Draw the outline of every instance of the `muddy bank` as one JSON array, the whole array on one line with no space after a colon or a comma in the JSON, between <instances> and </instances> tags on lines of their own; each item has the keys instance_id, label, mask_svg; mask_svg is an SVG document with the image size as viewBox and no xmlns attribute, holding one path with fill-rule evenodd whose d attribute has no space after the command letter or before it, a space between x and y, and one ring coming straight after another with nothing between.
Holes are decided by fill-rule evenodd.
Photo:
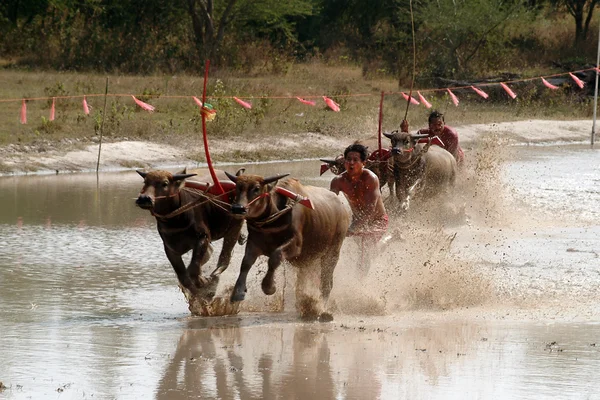
<instances>
[{"instance_id":1,"label":"muddy bank","mask_svg":"<svg viewBox=\"0 0 600 400\"><path fill-rule=\"evenodd\" d=\"M99 143L97 137L90 140L65 140L58 142L44 140L34 145L11 145L0 147L0 175L43 173L61 173L95 171L98 160ZM469 149L475 148L482 137L496 135L512 143L532 144L554 142L590 142L593 120L564 121L530 120L525 121L486 124L456 125L463 147L468 154ZM124 139L124 140L102 143L99 171L109 171L142 168L199 166L199 162L189 159L191 154L201 154L204 150L200 137L196 144L178 146ZM304 145L317 146L324 149L324 153L333 155L341 152L345 145L358 138L363 139L370 137L370 134L345 140L334 137L312 133L287 135L277 140L268 140L266 144L264 138L241 138L225 139L211 138L209 143L212 155L227 154L236 150L243 142L244 150L259 148L267 150L281 150L288 154L298 151L298 157L302 157L301 150Z\"/></svg>"}]
</instances>

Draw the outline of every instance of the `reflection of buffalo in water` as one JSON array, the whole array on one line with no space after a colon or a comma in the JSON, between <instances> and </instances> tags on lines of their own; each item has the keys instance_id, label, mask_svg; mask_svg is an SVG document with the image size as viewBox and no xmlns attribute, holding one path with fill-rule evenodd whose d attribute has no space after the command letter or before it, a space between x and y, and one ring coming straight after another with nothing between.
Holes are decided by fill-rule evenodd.
<instances>
[{"instance_id":1,"label":"reflection of buffalo in water","mask_svg":"<svg viewBox=\"0 0 600 400\"><path fill-rule=\"evenodd\" d=\"M262 282L262 291L269 296L275 293L274 273L282 261L286 260L299 269L296 287L296 305L303 318L329 320L333 317L324 311L333 285L333 276L342 244L348 229L350 216L338 197L332 192L324 188L302 185L297 179L288 179L277 185L277 181L288 174L265 178L255 175L247 175L233 176L228 174L229 178L236 183L236 197L231 207L232 213L247 221L248 239L239 275L232 296L232 301L240 301L245 298L247 273L260 255L268 256L268 271ZM311 273L319 273L316 279L320 281L320 296L308 292L316 285L311 280ZM300 195L293 200L290 195Z\"/></svg>"},{"instance_id":2,"label":"reflection of buffalo in water","mask_svg":"<svg viewBox=\"0 0 600 400\"><path fill-rule=\"evenodd\" d=\"M219 204L208 195L195 190L184 187L186 179L196 175L196 173L188 173L184 170L174 175L167 171L138 172L144 179L144 185L136 201L139 207L150 211L156 219L158 231L163 241L165 252L178 277L180 284L194 296L200 294L208 298L212 297L218 281L218 274L228 267L233 249L240 236L243 221L233 218L228 209ZM216 269L211 280L201 277L201 268L208 260L212 252L211 241L224 239ZM185 266L182 255L191 250L193 252L188 267ZM207 182L212 180L209 175L198 178L200 181ZM220 171L217 178L224 180L228 178Z\"/></svg>"},{"instance_id":3,"label":"reflection of buffalo in water","mask_svg":"<svg viewBox=\"0 0 600 400\"><path fill-rule=\"evenodd\" d=\"M197 398L230 399L236 398L245 399L335 399L337 390L330 364L331 352L328 345L325 332L317 332L305 325L295 325L278 317L268 320L268 327L251 317L244 320L243 324L250 322L252 329L241 327L239 322L223 316L217 322L205 319L193 321L180 337L176 350L170 357L156 391L156 399L180 399Z\"/></svg>"}]
</instances>

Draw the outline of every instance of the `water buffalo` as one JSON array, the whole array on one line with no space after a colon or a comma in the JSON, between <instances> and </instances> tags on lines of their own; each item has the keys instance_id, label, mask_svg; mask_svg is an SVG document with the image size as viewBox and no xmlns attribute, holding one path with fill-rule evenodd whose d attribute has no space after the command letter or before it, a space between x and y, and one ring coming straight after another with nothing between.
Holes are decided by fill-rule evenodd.
<instances>
[{"instance_id":1,"label":"water buffalo","mask_svg":"<svg viewBox=\"0 0 600 400\"><path fill-rule=\"evenodd\" d=\"M392 150L392 155L389 161L391 173L388 179L388 185L391 193L394 193L394 185L396 198L400 201L403 210L408 210L411 198L428 199L448 191L454 186L457 172L457 163L451 153L433 143L439 138L428 138L428 135L418 135L397 131L383 134L391 140ZM427 143L417 143L425 139Z\"/></svg>"},{"instance_id":2,"label":"water buffalo","mask_svg":"<svg viewBox=\"0 0 600 400\"><path fill-rule=\"evenodd\" d=\"M219 204L219 197L213 197L210 193L186 187L185 180L198 174L184 171L174 174L167 171L153 171L147 172L137 171L144 179L144 184L135 204L143 209L149 210L156 219L158 231L163 241L165 253L176 273L180 284L194 296L199 295L211 299L218 282L218 277L229 265L233 248L239 239L243 221L231 216L228 203L233 198L226 198L234 193L221 196L220 200L226 200ZM201 268L209 259L212 252L211 242L224 238L222 249L216 268L208 279L201 276ZM192 256L187 269L181 257L191 249ZM222 171L217 172L218 181L227 181L233 188L233 185ZM210 175L197 177L199 182L212 182Z\"/></svg>"},{"instance_id":3,"label":"water buffalo","mask_svg":"<svg viewBox=\"0 0 600 400\"><path fill-rule=\"evenodd\" d=\"M325 309L333 284L333 274L338 260L341 247L349 226L350 215L337 196L325 188L302 185L298 180L290 178L276 183L287 174L265 178L254 175L246 175L234 176L227 174L230 179L236 183L236 196L231 208L232 213L247 222L248 239L239 275L230 300L239 302L245 298L247 276L250 269L260 255L268 256L268 270L262 282L262 291L269 296L275 293L274 273L284 259L299 269L296 290L296 306L302 318L327 321L333 318ZM320 273L320 294L312 296L307 293L311 290L310 274L315 272Z\"/></svg>"}]
</instances>

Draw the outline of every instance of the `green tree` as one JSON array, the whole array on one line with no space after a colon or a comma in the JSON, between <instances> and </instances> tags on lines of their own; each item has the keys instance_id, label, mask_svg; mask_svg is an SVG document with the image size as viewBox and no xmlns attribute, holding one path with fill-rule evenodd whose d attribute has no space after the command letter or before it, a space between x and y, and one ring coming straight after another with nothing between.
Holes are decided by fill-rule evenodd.
<instances>
[{"instance_id":1,"label":"green tree","mask_svg":"<svg viewBox=\"0 0 600 400\"><path fill-rule=\"evenodd\" d=\"M587 39L590 23L592 19L594 10L598 3L598 0L554 0L554 3L560 7L564 7L571 16L573 16L575 23L575 34L574 43L575 47Z\"/></svg>"},{"instance_id":2,"label":"green tree","mask_svg":"<svg viewBox=\"0 0 600 400\"><path fill-rule=\"evenodd\" d=\"M270 0L187 0L187 9L191 22L197 53L201 60L208 58L219 64L221 47L227 31L232 31L244 35L244 30L249 29L256 34L269 35L282 37L288 40L295 40L294 19L310 16L314 13L314 3L310 0L290 0L286 1Z\"/></svg>"}]
</instances>

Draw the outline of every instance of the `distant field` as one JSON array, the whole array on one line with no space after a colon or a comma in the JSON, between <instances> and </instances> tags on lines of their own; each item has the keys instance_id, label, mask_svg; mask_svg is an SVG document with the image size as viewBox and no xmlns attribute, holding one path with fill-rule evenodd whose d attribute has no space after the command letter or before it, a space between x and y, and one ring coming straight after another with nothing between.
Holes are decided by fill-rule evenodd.
<instances>
[{"instance_id":1,"label":"distant field","mask_svg":"<svg viewBox=\"0 0 600 400\"><path fill-rule=\"evenodd\" d=\"M399 89L394 79L364 79L358 67L334 67L321 64L297 64L286 75L266 76L242 76L219 72L209 75L208 101L217 111L217 118L208 124L209 136L240 140L240 157L243 157L244 140L257 142L288 133L316 132L342 139L368 136L377 132L380 91L395 92L386 96L384 103L383 131L397 128L406 111L406 102L398 92L408 92L409 88ZM89 74L0 70L0 146L15 143L58 142L64 139L89 139L99 134L102 119L106 75ZM203 78L199 76L109 76L107 111L104 120L104 136L107 140L125 138L179 144L197 140L201 130L199 111L191 96L201 98ZM553 92L533 84L514 86L519 97L513 101L499 89L490 88L490 99L484 100L469 90L456 90L461 103L455 108L447 94L425 93L434 107L445 113L447 122L454 125L473 123L490 123L537 118L548 119L576 119L592 117L592 100L562 90ZM422 106L410 105L407 116L413 129L425 124L429 110ZM132 94L156 107L154 114L143 111L133 101ZM19 120L22 98L36 99L27 102L27 125L22 125ZM322 98L324 94L340 104L341 112L329 111ZM56 121L49 121L51 97L56 97ZM232 95L252 103L252 110L244 109L233 100ZM297 155L320 156L318 150L307 145L306 154L300 148ZM82 95L86 95L91 111L89 117L83 113ZM314 107L300 103L295 96L315 101Z\"/></svg>"}]
</instances>

